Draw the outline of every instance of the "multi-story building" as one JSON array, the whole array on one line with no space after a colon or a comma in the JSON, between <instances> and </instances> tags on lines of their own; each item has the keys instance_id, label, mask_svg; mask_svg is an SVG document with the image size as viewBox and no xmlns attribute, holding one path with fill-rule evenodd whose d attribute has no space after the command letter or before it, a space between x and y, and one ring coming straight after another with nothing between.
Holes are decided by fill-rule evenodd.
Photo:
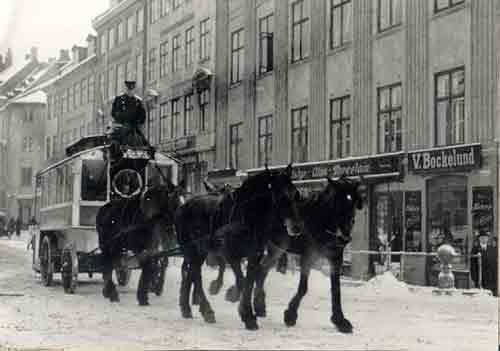
<instances>
[{"instance_id":1,"label":"multi-story building","mask_svg":"<svg viewBox=\"0 0 500 351\"><path fill-rule=\"evenodd\" d=\"M444 240L452 243L460 254L469 253L475 236L479 230L498 233L498 162L498 116L495 112L498 90L498 64L495 53L499 47L499 1L443 0L379 0L375 1L331 0L310 1L304 0L218 0L217 4L216 27L217 44L215 62L216 100L216 169L250 170L267 164L280 165L295 162L295 177L307 191L314 189L326 175L334 177L344 173L351 176L363 175L368 184L368 206L357 215L352 244L352 250L377 250L385 242L390 242L393 250L431 252ZM439 268L434 258L422 256L395 257L407 282L434 285ZM345 259L350 261L351 274L356 277L367 277L373 269L374 256L354 253ZM468 286L468 259L462 258L454 264L458 286Z\"/></svg>"},{"instance_id":2,"label":"multi-story building","mask_svg":"<svg viewBox=\"0 0 500 351\"><path fill-rule=\"evenodd\" d=\"M5 101L0 110L0 128L2 143L0 157L1 164L0 207L5 209L9 217L19 217L26 225L32 215L32 205L34 197L33 188L34 173L42 167L45 128L44 123L46 112L46 96L41 87L46 84L56 75L60 66L57 61L52 60L48 63L38 63L36 55L36 49L32 49L31 55L25 63L18 66L16 71L6 70L0 75L0 79L6 77L0 88L8 89Z\"/></svg>"},{"instance_id":3,"label":"multi-story building","mask_svg":"<svg viewBox=\"0 0 500 351\"><path fill-rule=\"evenodd\" d=\"M47 95L47 110L45 124L44 159L46 164L65 157L65 147L82 137L93 133L99 120L94 102L95 98L96 57L95 52L95 46L96 38L90 34L87 38L87 47L73 46L71 59L68 50L61 50L60 60L66 63L61 68L57 77L44 86L43 89Z\"/></svg>"}]
</instances>

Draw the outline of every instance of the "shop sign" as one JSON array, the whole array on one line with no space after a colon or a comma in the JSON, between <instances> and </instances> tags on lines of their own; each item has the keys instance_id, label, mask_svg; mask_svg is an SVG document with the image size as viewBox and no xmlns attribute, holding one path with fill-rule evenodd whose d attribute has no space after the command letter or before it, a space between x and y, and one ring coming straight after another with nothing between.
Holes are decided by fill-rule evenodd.
<instances>
[{"instance_id":1,"label":"shop sign","mask_svg":"<svg viewBox=\"0 0 500 351\"><path fill-rule=\"evenodd\" d=\"M474 187L472 191L473 193L472 208L473 226L473 230L476 231L482 230L489 231L493 231L493 191L492 187Z\"/></svg>"},{"instance_id":2,"label":"shop sign","mask_svg":"<svg viewBox=\"0 0 500 351\"><path fill-rule=\"evenodd\" d=\"M324 161L312 163L297 164L293 164L292 175L292 181L314 180L325 179L326 177L335 178L343 175L350 176L370 176L372 175L387 176L401 175L401 153L396 154L385 155L362 158L349 159L330 161ZM254 174L263 170L261 169L247 170L248 175ZM272 169L283 169L287 166L281 166L279 167L269 167Z\"/></svg>"},{"instance_id":3,"label":"shop sign","mask_svg":"<svg viewBox=\"0 0 500 351\"><path fill-rule=\"evenodd\" d=\"M408 153L408 170L416 173L421 172L459 171L468 171L473 169L480 168L481 154L481 144L475 144L473 145L461 146L411 152Z\"/></svg>"}]
</instances>

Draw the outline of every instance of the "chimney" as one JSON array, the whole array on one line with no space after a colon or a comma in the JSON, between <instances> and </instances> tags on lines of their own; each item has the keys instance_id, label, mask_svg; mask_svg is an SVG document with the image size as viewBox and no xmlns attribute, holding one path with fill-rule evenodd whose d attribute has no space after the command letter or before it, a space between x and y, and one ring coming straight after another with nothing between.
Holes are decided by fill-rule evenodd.
<instances>
[{"instance_id":1,"label":"chimney","mask_svg":"<svg viewBox=\"0 0 500 351\"><path fill-rule=\"evenodd\" d=\"M9 47L6 54L5 63L6 68L12 65L13 61L13 56L12 52L10 48Z\"/></svg>"},{"instance_id":2,"label":"chimney","mask_svg":"<svg viewBox=\"0 0 500 351\"><path fill-rule=\"evenodd\" d=\"M86 39L88 51L88 56L92 56L92 55L96 54L97 37L91 34L89 34Z\"/></svg>"},{"instance_id":3,"label":"chimney","mask_svg":"<svg viewBox=\"0 0 500 351\"><path fill-rule=\"evenodd\" d=\"M38 48L36 47L32 47L30 50L30 59L33 61L38 62Z\"/></svg>"},{"instance_id":4,"label":"chimney","mask_svg":"<svg viewBox=\"0 0 500 351\"><path fill-rule=\"evenodd\" d=\"M72 48L73 63L78 63L85 59L87 56L87 48L75 45Z\"/></svg>"},{"instance_id":5,"label":"chimney","mask_svg":"<svg viewBox=\"0 0 500 351\"><path fill-rule=\"evenodd\" d=\"M62 61L70 61L70 59L69 50L61 49L60 52L59 59L57 60Z\"/></svg>"}]
</instances>

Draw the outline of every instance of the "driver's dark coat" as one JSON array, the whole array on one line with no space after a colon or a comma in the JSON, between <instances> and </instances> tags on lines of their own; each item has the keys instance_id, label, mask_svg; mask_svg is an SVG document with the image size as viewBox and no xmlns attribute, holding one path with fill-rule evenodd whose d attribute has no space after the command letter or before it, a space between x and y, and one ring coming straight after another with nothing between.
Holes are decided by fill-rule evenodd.
<instances>
[{"instance_id":1,"label":"driver's dark coat","mask_svg":"<svg viewBox=\"0 0 500 351\"><path fill-rule=\"evenodd\" d=\"M117 123L128 124L135 126L144 124L146 116L145 109L142 100L137 96L130 96L126 94L122 94L114 98L111 115Z\"/></svg>"}]
</instances>

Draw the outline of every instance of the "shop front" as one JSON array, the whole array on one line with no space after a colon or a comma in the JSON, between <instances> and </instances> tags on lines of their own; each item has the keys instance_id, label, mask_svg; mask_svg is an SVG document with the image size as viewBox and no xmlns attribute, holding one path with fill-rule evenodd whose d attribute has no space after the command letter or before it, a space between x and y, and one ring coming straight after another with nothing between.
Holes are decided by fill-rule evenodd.
<instances>
[{"instance_id":1,"label":"shop front","mask_svg":"<svg viewBox=\"0 0 500 351\"><path fill-rule=\"evenodd\" d=\"M393 193L396 204L394 210L401 219L396 221L394 231L404 233L401 239L401 245L405 251L434 253L441 244L451 244L459 255L452 264L457 288L471 288L469 259L463 255L469 254L474 241L480 230L488 231L493 238L497 232L497 220L494 215L497 204L496 190L497 164L497 150L494 145L490 145L472 144L429 149L409 152L407 156L407 173L403 185L404 191L397 191ZM437 286L437 278L440 271L440 264L436 257L428 256L406 256L402 259L403 269L403 278L406 282L421 285ZM400 229L400 223L405 225Z\"/></svg>"}]
</instances>

